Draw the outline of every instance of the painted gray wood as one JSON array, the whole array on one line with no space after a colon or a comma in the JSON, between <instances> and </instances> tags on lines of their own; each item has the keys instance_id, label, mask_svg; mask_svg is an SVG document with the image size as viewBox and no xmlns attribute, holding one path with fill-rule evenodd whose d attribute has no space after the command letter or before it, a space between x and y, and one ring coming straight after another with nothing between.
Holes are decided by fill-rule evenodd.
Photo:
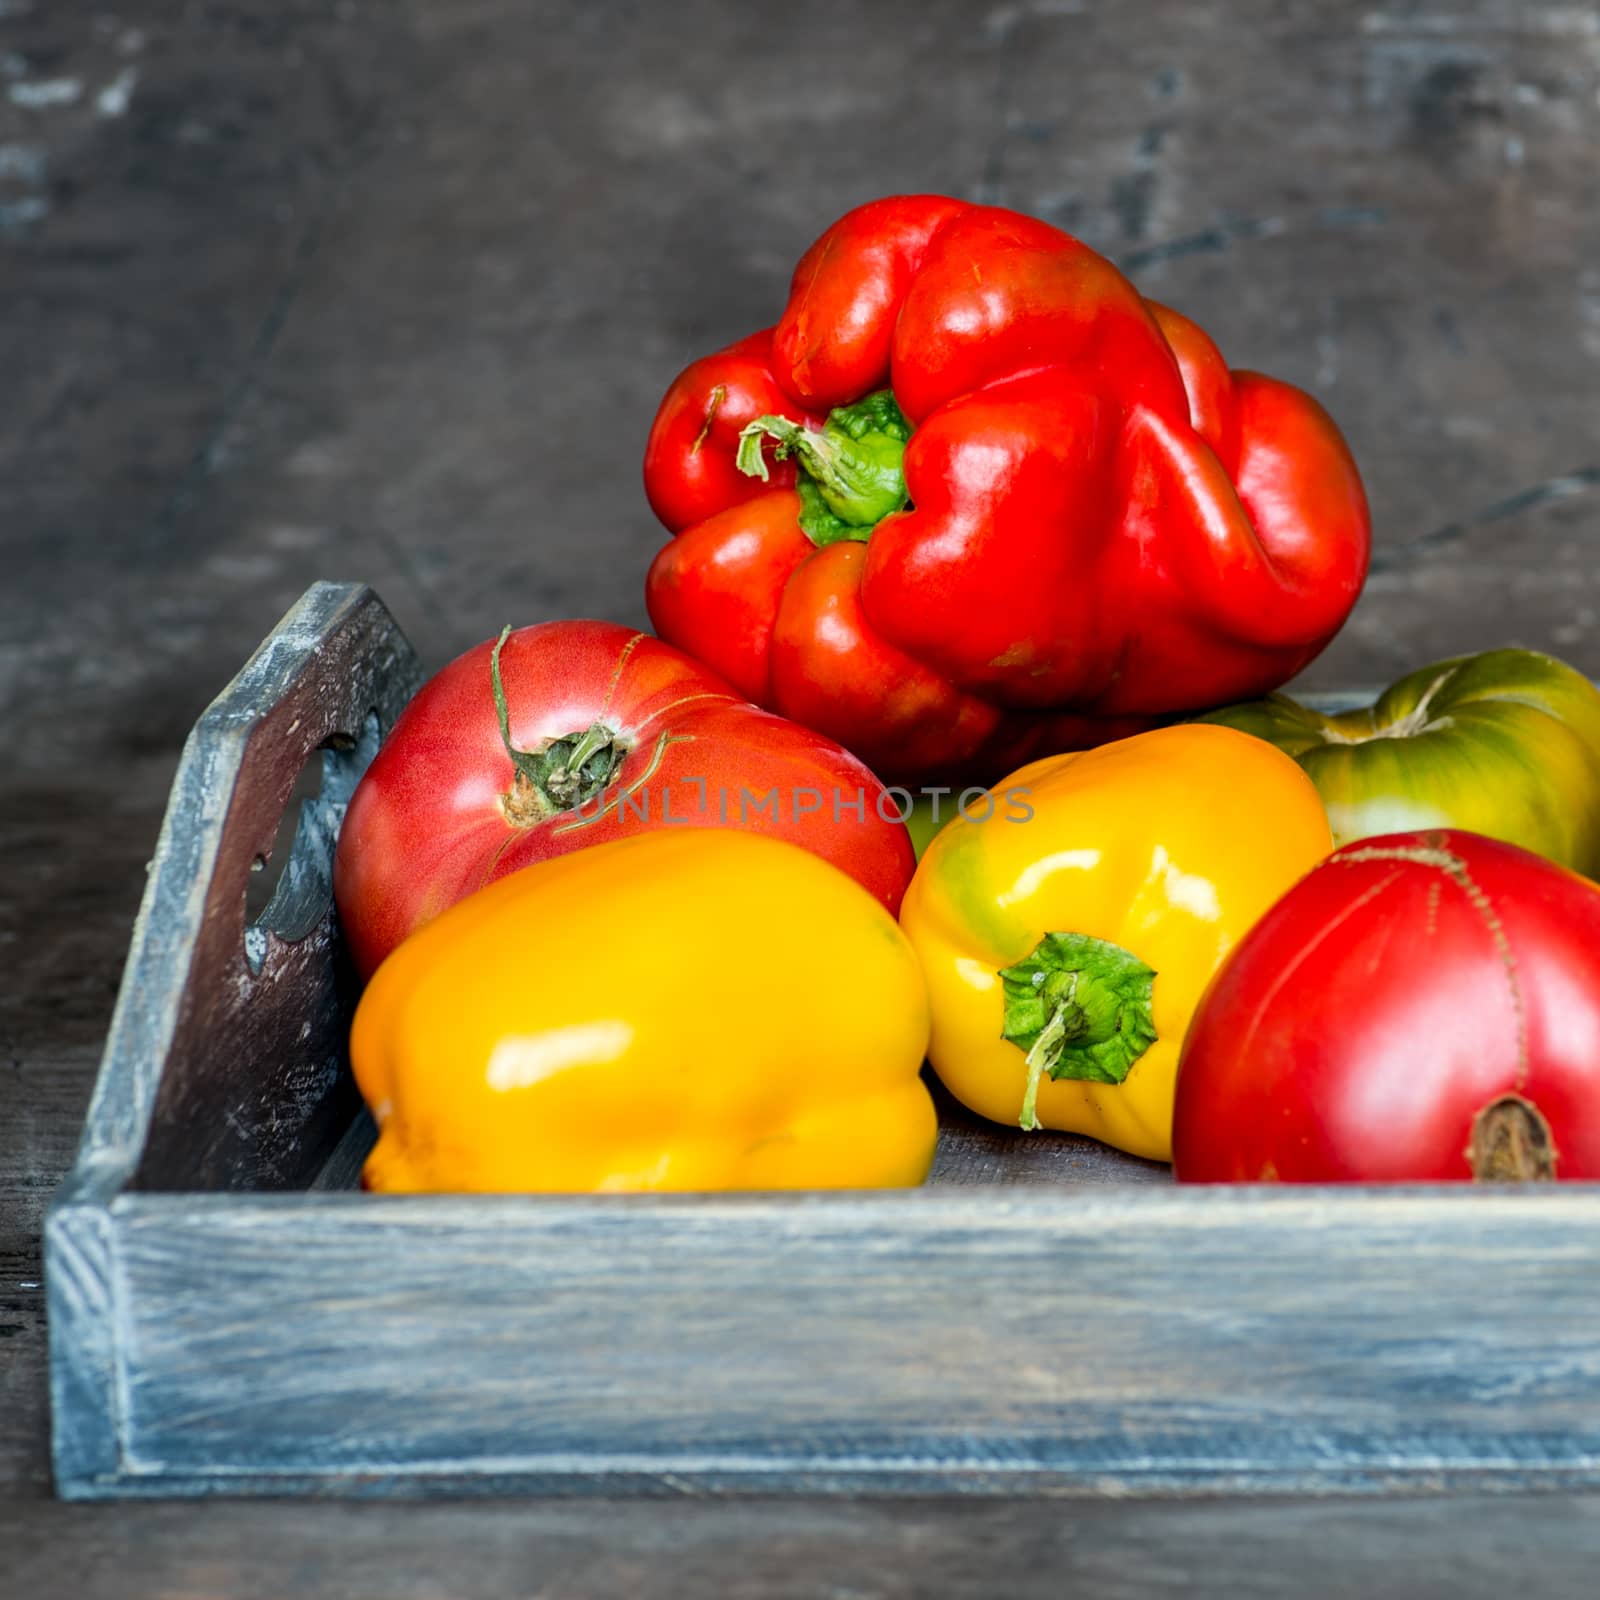
<instances>
[{"instance_id":1,"label":"painted gray wood","mask_svg":"<svg viewBox=\"0 0 1600 1600\"><path fill-rule=\"evenodd\" d=\"M154 856L77 1161L62 1198L104 1199L129 1180L148 1188L300 1188L319 1169L354 1115L354 1103L338 1069L355 987L342 969L331 898L331 855L343 809L380 738L422 679L416 657L377 597L365 586L318 583L307 592L203 715L184 748ZM306 807L274 896L253 926L244 925L249 872L269 855L289 794L307 759L322 750L322 795Z\"/></svg>"},{"instance_id":2,"label":"painted gray wood","mask_svg":"<svg viewBox=\"0 0 1600 1600\"><path fill-rule=\"evenodd\" d=\"M58 1478L107 1470L119 1455L122 1368L113 1280L111 1199L129 1188L305 1188L348 1128L358 1104L342 1054L355 985L340 956L330 895L331 852L344 806L381 735L421 680L415 656L377 597L362 585L315 584L200 719L184 748L150 871L79 1152L46 1223L53 1429ZM274 895L254 925L245 926L245 892L252 867L269 856L288 797L307 758L322 750L321 795L305 807Z\"/></svg>"},{"instance_id":3,"label":"painted gray wood","mask_svg":"<svg viewBox=\"0 0 1600 1600\"><path fill-rule=\"evenodd\" d=\"M1068 1136L1029 1136L981 1123L940 1091L941 1141L929 1186L903 1194L631 1197L373 1197L350 1192L373 1131L356 1107L341 1049L353 998L328 901L328 864L343 805L376 740L417 683L416 659L370 590L325 584L312 589L198 724L179 769L78 1160L46 1222L56 1484L67 1497L231 1493L770 1492L1171 1493L1600 1484L1600 1191L1585 1185L1538 1192L1174 1189L1164 1169ZM249 864L269 847L302 761L325 748L322 796L303 813L276 893L252 929L243 914Z\"/></svg>"},{"instance_id":4,"label":"painted gray wood","mask_svg":"<svg viewBox=\"0 0 1600 1600\"><path fill-rule=\"evenodd\" d=\"M553 1199L133 1195L115 1206L114 1267L123 1451L114 1474L66 1480L69 1494L338 1491L359 1494L554 1492L1248 1492L1600 1483L1600 1243L1593 1192L1440 1196L1110 1189L940 1190L875 1196Z\"/></svg>"}]
</instances>

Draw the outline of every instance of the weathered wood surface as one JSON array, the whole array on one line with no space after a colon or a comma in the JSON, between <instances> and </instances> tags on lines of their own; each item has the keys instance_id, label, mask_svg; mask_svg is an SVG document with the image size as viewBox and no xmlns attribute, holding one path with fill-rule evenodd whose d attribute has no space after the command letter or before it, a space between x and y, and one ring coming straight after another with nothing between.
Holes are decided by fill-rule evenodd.
<instances>
[{"instance_id":1,"label":"weathered wood surface","mask_svg":"<svg viewBox=\"0 0 1600 1600\"><path fill-rule=\"evenodd\" d=\"M431 663L514 620L582 612L638 617L635 569L657 538L627 467L660 386L687 355L769 317L794 252L826 217L882 188L940 188L1041 210L1122 256L1147 288L1206 319L1232 357L1311 382L1350 432L1374 495L1380 566L1351 628L1313 673L1320 683L1379 680L1430 655L1510 639L1557 649L1597 673L1595 533L1597 32L1592 8L1523 0L972 5L816 1L799 42L749 8L692 0L676 6L131 1L109 11L12 0L0 8L0 749L0 1482L28 1499L0 1516L0 1587L31 1595L282 1593L286 1549L335 1550L387 1591L634 1593L1058 1593L1076 1575L1097 1593L1280 1594L1316 1576L1325 1594L1590 1593L1600 1525L1594 1498L1300 1506L925 1506L381 1508L76 1509L47 1506L40 1211L71 1157L177 752L202 706L311 578L346 575L374 581ZM300 1593L344 1593L340 1558L303 1555L292 1567Z\"/></svg>"},{"instance_id":2,"label":"weathered wood surface","mask_svg":"<svg viewBox=\"0 0 1600 1600\"><path fill-rule=\"evenodd\" d=\"M332 908L332 856L345 805L386 731L422 679L411 649L371 591L325 584L313 587L198 723L181 760L106 1047L118 1068L102 1075L79 1161L89 1185L131 1155L139 1169L98 1184L107 1197L124 1184L150 1189L303 1189L323 1167L355 1115L358 1101L344 1066L345 1042L358 985L338 942ZM307 761L320 765L320 793L297 807L296 827L280 841L277 885L256 919L246 917L251 872L267 866L290 793Z\"/></svg>"},{"instance_id":3,"label":"weathered wood surface","mask_svg":"<svg viewBox=\"0 0 1600 1600\"><path fill-rule=\"evenodd\" d=\"M445 1198L136 1195L105 1215L80 1207L51 1216L52 1311L74 1344L58 1403L74 1423L59 1462L75 1495L339 1491L354 1494L791 1491L1132 1493L1600 1485L1600 1193L1579 1185L1564 1193L1351 1195L1250 1189L948 1189L861 1197ZM85 1396L79 1335L113 1328L117 1438L76 1427Z\"/></svg>"},{"instance_id":4,"label":"weathered wood surface","mask_svg":"<svg viewBox=\"0 0 1600 1600\"><path fill-rule=\"evenodd\" d=\"M113 1201L129 1190L303 1191L326 1168L360 1104L346 1065L345 1039L358 988L338 938L332 899L332 855L349 795L422 676L409 645L370 589L314 584L201 717L184 747L138 916L80 1149L55 1206L77 1209L74 1226L46 1230L57 1243L47 1254L56 1476L61 1489L79 1476L110 1472L127 1449L120 1393L137 1358L124 1346L120 1316L107 1291L117 1266ZM265 866L276 846L282 857L273 892L254 917L248 911L251 870ZM308 761L320 768L317 796L293 803L293 829L280 826Z\"/></svg>"},{"instance_id":5,"label":"weathered wood surface","mask_svg":"<svg viewBox=\"0 0 1600 1600\"><path fill-rule=\"evenodd\" d=\"M1114 1600L1203 1595L1234 1599L1429 1600L1528 1595L1543 1600L1593 1600L1600 1496L1540 1495L1490 1498L1219 1502L868 1501L558 1500L396 1506L316 1503L148 1504L120 1508L0 1504L0 1570L18 1596L73 1600L127 1600L134 1594L169 1600L296 1600L306 1595L354 1600L547 1600L930 1600L1058 1600L1064 1594Z\"/></svg>"}]
</instances>

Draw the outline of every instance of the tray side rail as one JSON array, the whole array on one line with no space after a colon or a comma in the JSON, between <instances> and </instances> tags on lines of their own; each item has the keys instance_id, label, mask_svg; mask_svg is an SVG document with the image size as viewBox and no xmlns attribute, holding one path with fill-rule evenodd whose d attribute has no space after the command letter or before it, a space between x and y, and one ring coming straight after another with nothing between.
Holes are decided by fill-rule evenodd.
<instances>
[{"instance_id":1,"label":"tray side rail","mask_svg":"<svg viewBox=\"0 0 1600 1600\"><path fill-rule=\"evenodd\" d=\"M79 1150L46 1218L45 1239L55 1449L64 1480L116 1458L121 1413L113 1354L123 1331L109 1207L127 1189L305 1189L351 1122L357 1101L343 1055L354 985L341 957L331 899L332 851L345 804L382 737L422 679L410 645L376 595L364 585L320 583L309 589L197 722L182 752L137 920ZM267 860L302 767L321 750L320 794L304 806L274 894L258 919L246 926L246 891L252 869Z\"/></svg>"},{"instance_id":2,"label":"tray side rail","mask_svg":"<svg viewBox=\"0 0 1600 1600\"><path fill-rule=\"evenodd\" d=\"M327 1492L367 1496L525 1492L1313 1493L1600 1484L1600 1189L1576 1185L1543 1191L1086 1188L946 1189L901 1194L703 1197L126 1196L108 1218L123 1313L117 1352L123 1449L112 1471L64 1478L69 1495Z\"/></svg>"}]
</instances>

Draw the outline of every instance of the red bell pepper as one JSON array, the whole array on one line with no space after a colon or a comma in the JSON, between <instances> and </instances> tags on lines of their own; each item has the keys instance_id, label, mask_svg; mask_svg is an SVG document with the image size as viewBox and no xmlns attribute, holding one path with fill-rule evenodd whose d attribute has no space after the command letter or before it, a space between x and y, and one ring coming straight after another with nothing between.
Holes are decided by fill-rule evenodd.
<instances>
[{"instance_id":1,"label":"red bell pepper","mask_svg":"<svg viewBox=\"0 0 1600 1600\"><path fill-rule=\"evenodd\" d=\"M1263 694L1288 679L1323 649L1352 609L1368 568L1369 514L1358 471L1335 424L1311 396L1271 377L1231 371L1203 329L1141 296L1113 265L1067 234L1015 212L914 195L871 202L840 219L802 257L780 322L686 368L665 395L645 455L645 491L674 538L653 562L646 592L659 635L712 665L750 698L830 735L884 774L906 779L999 772L1035 754L1093 744L1173 714Z\"/></svg>"}]
</instances>

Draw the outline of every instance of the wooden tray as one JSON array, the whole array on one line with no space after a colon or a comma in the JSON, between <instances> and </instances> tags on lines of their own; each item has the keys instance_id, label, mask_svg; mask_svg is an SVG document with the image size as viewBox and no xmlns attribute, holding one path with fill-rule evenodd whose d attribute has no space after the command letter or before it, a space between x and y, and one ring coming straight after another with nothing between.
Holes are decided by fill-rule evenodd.
<instances>
[{"instance_id":1,"label":"wooden tray","mask_svg":"<svg viewBox=\"0 0 1600 1600\"><path fill-rule=\"evenodd\" d=\"M1600 1483L1600 1194L1585 1184L1520 1190L1173 1188L1164 1170L1066 1136L1013 1134L971 1121L947 1101L935 1174L925 1190L899 1193L651 1197L377 1197L348 1192L371 1134L343 1059L354 992L329 907L329 862L345 799L421 674L411 648L367 588L317 584L197 724L178 769L78 1158L45 1224L56 1484L66 1497L232 1493L402 1494L539 1492L1254 1492ZM322 750L322 795L302 807L290 859L266 911L245 925L251 865L268 853L304 762Z\"/></svg>"}]
</instances>

